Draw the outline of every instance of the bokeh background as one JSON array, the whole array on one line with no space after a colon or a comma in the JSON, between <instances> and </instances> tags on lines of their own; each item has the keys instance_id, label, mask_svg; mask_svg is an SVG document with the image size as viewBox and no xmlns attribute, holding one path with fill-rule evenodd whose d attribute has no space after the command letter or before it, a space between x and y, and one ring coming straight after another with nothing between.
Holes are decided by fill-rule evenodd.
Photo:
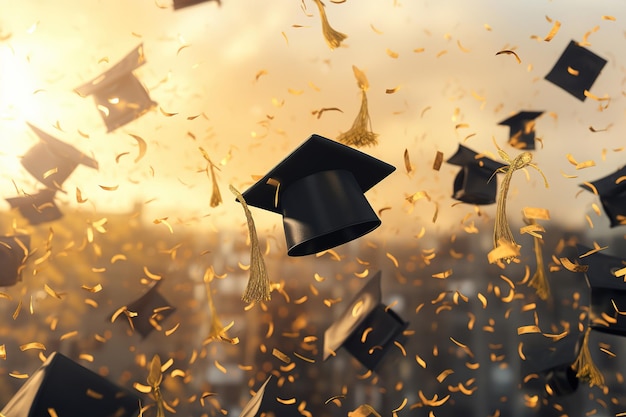
<instances>
[{"instance_id":1,"label":"bokeh background","mask_svg":"<svg viewBox=\"0 0 626 417\"><path fill-rule=\"evenodd\" d=\"M58 350L128 389L147 378L146 362L155 354L175 360L164 382L164 396L180 415L236 415L269 374L279 383L264 402L265 412L280 410L275 398L297 400L287 415L341 416L368 402L382 414L415 415L525 416L529 415L612 416L626 409L622 376L624 343L619 336L592 336L592 353L608 380L605 389L582 385L574 395L542 399L541 391L522 383L525 361L520 360L518 327L539 322L544 332L578 331L590 298L584 275L567 272L558 263L558 257L575 258L575 243L608 246L607 253L625 258L624 227L610 228L606 214L593 208L599 199L578 185L601 178L624 165L624 61L620 52L626 45L626 5L616 1L407 1L394 0L325 2L330 25L348 38L334 51L325 43L318 9L313 1L213 1L174 11L170 0L0 0L0 189L4 198L38 189L38 182L20 165L20 157L39 140L26 125L28 121L98 160L99 171L79 166L56 199L64 218L34 227L2 200L2 234L31 233L31 255L19 284L0 290L0 345L6 345L6 359L0 361L0 405L4 405L23 382L41 363L37 350L20 351L19 346L34 341L46 345L45 355ZM373 132L379 133L379 144L362 150L397 167L396 171L365 195L384 223L372 233L320 256L287 258L280 216L252 208L274 290L271 301L251 308L240 300L248 275L249 254L245 216L227 188L230 183L243 191L313 133L333 139L350 128L361 103L352 65L364 71L369 81L368 99ZM445 163L438 172L432 168L437 150L450 158L460 143L498 159L495 142L513 157L520 152L507 144L509 129L497 123L520 110L544 110L535 127L539 141L532 157L550 181L547 190L536 170L514 175L508 202L509 219L523 249L519 265L488 265L496 205L476 207L452 200L452 183L458 168ZM378 269L383 274L383 300L409 322L404 356L393 358L372 376L344 351L324 363L320 357L323 331ZM151 112L109 134L91 97L82 98L72 90L108 69L142 42L147 62L134 72L158 104ZM587 48L609 61L590 91L609 100L580 102L543 78L571 40L587 42ZM161 291L177 311L146 339L129 333L125 323L108 321L110 314L143 293L156 274L162 278ZM519 234L523 206L549 209L543 245L553 296L544 302L526 284L535 267L531 236ZM203 275L211 267L217 276L211 285L218 315L238 344L207 340L212 319ZM217 180L224 202L210 208L212 185L200 147L218 164ZM274 348L292 357L293 369L271 354ZM595 166L577 171L567 156L581 162L593 159ZM141 159L134 134L144 139L148 149ZM552 41L543 41L557 20L562 24ZM436 395L449 398L438 407L428 403ZM104 289L95 295L81 288L98 285ZM294 356L293 352L316 359L313 365ZM423 190L431 199L406 199ZM44 290L46 285L63 295L58 300ZM507 54L495 55L502 50L514 50L522 62ZM446 279L432 277L449 269L454 272ZM405 149L415 170L405 169ZM437 377L447 369L455 371L441 381ZM76 188L87 201L78 203Z\"/></svg>"}]
</instances>

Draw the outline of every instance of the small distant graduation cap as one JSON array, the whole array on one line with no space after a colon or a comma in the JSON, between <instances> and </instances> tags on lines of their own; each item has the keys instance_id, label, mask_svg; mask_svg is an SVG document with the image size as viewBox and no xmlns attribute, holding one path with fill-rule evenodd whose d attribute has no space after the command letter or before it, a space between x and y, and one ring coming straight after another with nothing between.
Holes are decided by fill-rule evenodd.
<instances>
[{"instance_id":1,"label":"small distant graduation cap","mask_svg":"<svg viewBox=\"0 0 626 417\"><path fill-rule=\"evenodd\" d=\"M615 272L626 268L626 259L622 259L596 251L590 255L580 258L583 255L593 250L583 245L577 245L580 262L588 266L585 276L591 292L590 303L590 325L591 329L620 336L626 336L626 316L618 313L616 309L620 312L626 311L626 283L623 277L617 277Z\"/></svg>"},{"instance_id":2,"label":"small distant graduation cap","mask_svg":"<svg viewBox=\"0 0 626 417\"><path fill-rule=\"evenodd\" d=\"M64 216L54 202L56 191L51 189L46 189L40 191L35 194L19 196L5 199L12 208L17 208L23 217L27 219L31 225L36 225L57 220Z\"/></svg>"},{"instance_id":3,"label":"small distant graduation cap","mask_svg":"<svg viewBox=\"0 0 626 417\"><path fill-rule=\"evenodd\" d=\"M460 143L457 152L446 161L451 164L463 167L456 176L454 181L453 192L453 198L460 201L471 204L482 205L492 204L496 201L497 187L497 179L495 175L496 171L506 165L480 155L474 151Z\"/></svg>"},{"instance_id":4,"label":"small distant graduation cap","mask_svg":"<svg viewBox=\"0 0 626 417\"><path fill-rule=\"evenodd\" d=\"M148 91L132 72L134 70L146 62L142 43L118 63L102 74L89 82L79 87L75 91L83 97L92 95L105 123L108 133L136 119L154 107L157 103L151 100Z\"/></svg>"},{"instance_id":5,"label":"small distant graduation cap","mask_svg":"<svg viewBox=\"0 0 626 417\"><path fill-rule=\"evenodd\" d=\"M572 366L576 360L580 346L581 338L580 334L571 334L560 340L547 345L544 343L534 345L528 349L524 349L526 359L521 363L522 377L523 381L532 376L536 376L536 378L532 378L533 384L549 396L561 396L573 393L577 390L579 383L576 373ZM544 339L547 340L544 336L540 336Z\"/></svg>"},{"instance_id":6,"label":"small distant graduation cap","mask_svg":"<svg viewBox=\"0 0 626 417\"><path fill-rule=\"evenodd\" d=\"M568 45L552 69L545 77L545 79L560 87L581 101L585 101L586 97L584 93L585 90L589 91L605 65L607 61L572 40Z\"/></svg>"},{"instance_id":7,"label":"small distant graduation cap","mask_svg":"<svg viewBox=\"0 0 626 417\"><path fill-rule=\"evenodd\" d=\"M60 417L76 417L80 416L101 417L133 417L138 415L140 408L139 397L127 390L121 388L106 379L57 352L53 352L40 368L36 370L0 412L5 417L40 417L56 415Z\"/></svg>"},{"instance_id":8,"label":"small distant graduation cap","mask_svg":"<svg viewBox=\"0 0 626 417\"><path fill-rule=\"evenodd\" d=\"M21 275L21 271L28 255L30 244L30 235L16 235L14 236L0 236L0 287L7 286L11 286L16 284Z\"/></svg>"},{"instance_id":9,"label":"small distant graduation cap","mask_svg":"<svg viewBox=\"0 0 626 417\"><path fill-rule=\"evenodd\" d=\"M596 181L591 182L592 187L585 183L580 185L584 189L594 192L594 187L599 197L605 212L609 218L611 227L615 227L621 225L626 225L626 165L613 173Z\"/></svg>"},{"instance_id":10,"label":"small distant graduation cap","mask_svg":"<svg viewBox=\"0 0 626 417\"><path fill-rule=\"evenodd\" d=\"M527 150L535 150L535 135L534 122L536 118L543 114L543 111L521 111L516 114L500 122L499 125L509 126L510 130L509 139L509 144L515 148Z\"/></svg>"},{"instance_id":11,"label":"small distant graduation cap","mask_svg":"<svg viewBox=\"0 0 626 417\"><path fill-rule=\"evenodd\" d=\"M392 310L387 308L381 301L381 272L378 271L352 301L348 307L343 313L324 333L324 343L323 360L334 354L342 346L362 364L370 370L375 371L388 351L394 346L394 342L403 339L402 334L408 324Z\"/></svg>"},{"instance_id":12,"label":"small distant graduation cap","mask_svg":"<svg viewBox=\"0 0 626 417\"><path fill-rule=\"evenodd\" d=\"M176 311L176 308L170 305L163 295L158 291L161 281L157 281L140 297L126 306L127 311L138 314L134 317L130 317L134 329L145 339L154 329L160 329L161 323L168 317Z\"/></svg>"},{"instance_id":13,"label":"small distant graduation cap","mask_svg":"<svg viewBox=\"0 0 626 417\"><path fill-rule=\"evenodd\" d=\"M220 7L221 5L221 0L174 0L173 5L174 10L176 10L188 7L195 5L212 1L216 1Z\"/></svg>"},{"instance_id":14,"label":"small distant graduation cap","mask_svg":"<svg viewBox=\"0 0 626 417\"><path fill-rule=\"evenodd\" d=\"M57 139L29 123L26 124L39 136L40 142L30 148L22 158L21 162L25 169L38 180L49 188L60 190L63 183L72 173L79 163L98 170L98 162L84 154L72 146Z\"/></svg>"},{"instance_id":15,"label":"small distant graduation cap","mask_svg":"<svg viewBox=\"0 0 626 417\"><path fill-rule=\"evenodd\" d=\"M346 243L370 232L379 226L381 222L363 194L395 170L395 167L345 145L318 135L313 135L260 180L242 194L248 205L277 213L282 214L285 234L289 256L302 256L317 253Z\"/></svg>"}]
</instances>

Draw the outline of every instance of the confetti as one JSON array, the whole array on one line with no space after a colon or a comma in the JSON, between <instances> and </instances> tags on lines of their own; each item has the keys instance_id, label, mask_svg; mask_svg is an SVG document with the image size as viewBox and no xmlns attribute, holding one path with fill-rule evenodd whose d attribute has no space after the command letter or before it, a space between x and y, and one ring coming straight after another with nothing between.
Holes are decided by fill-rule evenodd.
<instances>
[{"instance_id":1,"label":"confetti","mask_svg":"<svg viewBox=\"0 0 626 417\"><path fill-rule=\"evenodd\" d=\"M438 151L437 150L433 165L433 170L438 171L439 171L442 165L443 161L444 155L442 152Z\"/></svg>"},{"instance_id":2,"label":"confetti","mask_svg":"<svg viewBox=\"0 0 626 417\"><path fill-rule=\"evenodd\" d=\"M496 56L502 54L513 55L515 58L518 64L521 64L522 62L518 55L514 51L510 50L502 50L498 52L497 51Z\"/></svg>"},{"instance_id":3,"label":"confetti","mask_svg":"<svg viewBox=\"0 0 626 417\"><path fill-rule=\"evenodd\" d=\"M32 342L30 343L24 344L20 346L20 350L23 351L31 350L32 349L43 350L45 351L46 350L45 346L41 343L37 342Z\"/></svg>"},{"instance_id":4,"label":"confetti","mask_svg":"<svg viewBox=\"0 0 626 417\"><path fill-rule=\"evenodd\" d=\"M559 21L555 21L553 26L549 33L548 34L544 39L545 42L547 42L551 41L558 32L561 26L561 24Z\"/></svg>"}]
</instances>

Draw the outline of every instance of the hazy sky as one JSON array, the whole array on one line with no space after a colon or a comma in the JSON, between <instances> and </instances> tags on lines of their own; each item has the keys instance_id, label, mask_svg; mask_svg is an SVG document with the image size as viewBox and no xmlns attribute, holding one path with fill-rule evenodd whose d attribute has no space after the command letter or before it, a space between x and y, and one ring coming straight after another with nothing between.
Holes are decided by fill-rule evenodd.
<instances>
[{"instance_id":1,"label":"hazy sky","mask_svg":"<svg viewBox=\"0 0 626 417\"><path fill-rule=\"evenodd\" d=\"M38 185L21 166L18 158L38 140L23 122L29 121L99 160L99 172L80 166L64 185L68 195L59 195L60 204L98 210L130 210L135 202L145 203L148 218L195 219L191 224L212 227L243 221L243 214L227 189L230 182L242 190L252 183L252 175L263 175L314 132L333 139L351 126L361 102L352 66L362 69L370 83L368 95L373 130L379 134L379 146L361 149L396 166L398 170L366 195L376 211L386 206L381 232L411 236L424 227L446 232L459 230L466 213L474 213L472 206L453 206L452 181L457 169L445 163L438 173L431 168L437 150L449 158L461 142L479 152L496 152L492 137L513 157L519 152L507 145L508 128L496 124L518 110L546 110L535 127L543 142L533 154L551 185L547 191L538 173L531 170L529 183L521 172L514 178L509 211L517 219L522 206L548 207L555 221L588 228L584 215L590 213L597 230L608 230L608 219L594 215L590 205L598 199L577 187L581 182L596 180L624 165L624 117L624 61L620 54L626 46L626 3L615 1L414 1L404 0L325 2L330 25L348 36L341 47L332 51L324 42L318 9L312 1L274 0L269 2L224 0L221 7L213 2L174 12L168 0L54 0L0 0L0 157L0 189L5 197L16 195L13 181L26 192L33 192ZM134 72L159 104L154 111L108 135L91 97L81 98L71 90L103 72L143 41L147 63ZM587 31L588 48L609 61L591 90L596 95L612 98L606 110L589 98L583 103L543 79L570 40L582 41ZM201 170L206 165L198 148L203 147L214 161L223 161L219 178L224 203L216 209L209 208L211 181ZM259 227L271 229L279 225L281 217L253 210ZM138 145L129 134L141 136L149 144L145 157L137 162ZM426 191L433 201L417 201L413 208L404 198L418 191ZM593 159L597 166L577 171L567 158L568 153L579 162ZM402 156L406 148L417 171L408 177ZM557 20L562 26L550 42L542 41ZM319 120L312 112L330 106L343 110L326 112ZM89 201L79 206L74 196L77 186ZM502 49L516 50L522 64L511 55L495 55ZM436 202L439 212L436 225L431 224ZM116 191L104 191L100 186L118 186ZM482 209L491 217L495 206Z\"/></svg>"}]
</instances>

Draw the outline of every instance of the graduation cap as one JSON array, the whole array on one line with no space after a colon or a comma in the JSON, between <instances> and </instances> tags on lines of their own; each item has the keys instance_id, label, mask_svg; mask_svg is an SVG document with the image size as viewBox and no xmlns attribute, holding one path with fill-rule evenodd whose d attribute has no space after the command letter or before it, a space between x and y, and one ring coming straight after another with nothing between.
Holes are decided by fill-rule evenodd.
<instances>
[{"instance_id":1,"label":"graduation cap","mask_svg":"<svg viewBox=\"0 0 626 417\"><path fill-rule=\"evenodd\" d=\"M626 165L612 174L590 183L585 183L580 185L581 187L598 194L605 212L609 218L611 227L615 227L621 225L626 225Z\"/></svg>"},{"instance_id":2,"label":"graduation cap","mask_svg":"<svg viewBox=\"0 0 626 417\"><path fill-rule=\"evenodd\" d=\"M19 278L30 247L30 235L17 235L15 236L0 236L0 287L9 286L16 284Z\"/></svg>"},{"instance_id":3,"label":"graduation cap","mask_svg":"<svg viewBox=\"0 0 626 417\"><path fill-rule=\"evenodd\" d=\"M0 412L1 415L8 417L42 417L49 416L70 417L133 417L138 415L140 407L139 397L127 390L121 388L94 372L84 367L58 352L53 352L40 368L36 370Z\"/></svg>"},{"instance_id":4,"label":"graduation cap","mask_svg":"<svg viewBox=\"0 0 626 417\"><path fill-rule=\"evenodd\" d=\"M620 336L626 336L626 316L617 312L626 312L626 283L623 277L617 277L616 272L626 268L626 259L622 259L596 251L588 256L580 257L592 251L592 249L582 245L577 245L579 256L581 262L588 265L585 276L591 292L590 303L590 327L595 330Z\"/></svg>"},{"instance_id":5,"label":"graduation cap","mask_svg":"<svg viewBox=\"0 0 626 417\"><path fill-rule=\"evenodd\" d=\"M399 341L408 324L392 310L387 308L381 301L381 272L378 271L352 301L348 307L324 333L324 342L323 361L333 354L342 346L362 364L374 372L386 354L394 345L394 341Z\"/></svg>"},{"instance_id":6,"label":"graduation cap","mask_svg":"<svg viewBox=\"0 0 626 417\"><path fill-rule=\"evenodd\" d=\"M289 256L302 256L320 252L348 242L366 234L378 227L381 222L363 194L395 170L395 167L352 148L332 140L314 134L260 180L242 194L248 205L277 213L282 214L285 234Z\"/></svg>"},{"instance_id":7,"label":"graduation cap","mask_svg":"<svg viewBox=\"0 0 626 417\"><path fill-rule=\"evenodd\" d=\"M31 225L35 225L60 219L63 215L54 202L55 190L48 189L40 191L35 194L19 196L5 199L12 208L17 208L21 214L28 220Z\"/></svg>"},{"instance_id":8,"label":"graduation cap","mask_svg":"<svg viewBox=\"0 0 626 417\"><path fill-rule=\"evenodd\" d=\"M274 417L291 417L295 415L300 414L295 404L287 404L277 401L276 398L286 396L281 393L277 383L273 381L270 375L252 397L244 407L239 417L252 417L270 415Z\"/></svg>"},{"instance_id":9,"label":"graduation cap","mask_svg":"<svg viewBox=\"0 0 626 417\"><path fill-rule=\"evenodd\" d=\"M581 339L580 334L571 334L560 340L547 345L544 343L533 345L527 349L525 347L525 360L521 363L522 378L525 382L528 379L541 385L540 389L549 396L561 396L573 393L577 390L580 381L576 375L576 371L572 366L577 359ZM547 340L542 334L540 338Z\"/></svg>"},{"instance_id":10,"label":"graduation cap","mask_svg":"<svg viewBox=\"0 0 626 417\"><path fill-rule=\"evenodd\" d=\"M163 295L158 291L161 281L156 281L144 294L134 301L127 305L125 310L128 312L128 316L132 323L132 327L145 339L154 329L161 330L160 325L164 320L176 311L176 308L170 305Z\"/></svg>"},{"instance_id":11,"label":"graduation cap","mask_svg":"<svg viewBox=\"0 0 626 417\"><path fill-rule=\"evenodd\" d=\"M148 91L131 72L146 62L142 43L118 63L102 74L74 90L83 97L92 95L105 123L108 133L136 119L158 104L150 99Z\"/></svg>"},{"instance_id":12,"label":"graduation cap","mask_svg":"<svg viewBox=\"0 0 626 417\"><path fill-rule=\"evenodd\" d=\"M560 87L575 97L582 101L586 100L585 90L589 91L595 81L603 68L607 61L572 40L568 45L550 72L545 77L545 79Z\"/></svg>"},{"instance_id":13,"label":"graduation cap","mask_svg":"<svg viewBox=\"0 0 626 417\"><path fill-rule=\"evenodd\" d=\"M500 122L499 125L510 126L509 143L510 145L518 149L531 150L535 150L535 137L534 120L538 117L543 114L543 111L521 111L516 114Z\"/></svg>"},{"instance_id":14,"label":"graduation cap","mask_svg":"<svg viewBox=\"0 0 626 417\"><path fill-rule=\"evenodd\" d=\"M213 1L213 0L174 0L173 5L174 10L176 10L203 3ZM221 0L215 0L218 4L220 7L221 5Z\"/></svg>"},{"instance_id":15,"label":"graduation cap","mask_svg":"<svg viewBox=\"0 0 626 417\"><path fill-rule=\"evenodd\" d=\"M79 163L98 170L98 162L84 154L72 146L57 139L29 123L26 124L39 136L40 142L30 148L22 158L21 163L27 171L43 184L52 189L61 189L61 185L72 173Z\"/></svg>"},{"instance_id":16,"label":"graduation cap","mask_svg":"<svg viewBox=\"0 0 626 417\"><path fill-rule=\"evenodd\" d=\"M480 155L473 151L460 143L457 152L446 161L451 164L463 167L456 176L454 181L453 192L453 198L457 200L471 204L482 205L492 204L496 201L497 187L497 179L495 175L496 171L506 165Z\"/></svg>"}]
</instances>

